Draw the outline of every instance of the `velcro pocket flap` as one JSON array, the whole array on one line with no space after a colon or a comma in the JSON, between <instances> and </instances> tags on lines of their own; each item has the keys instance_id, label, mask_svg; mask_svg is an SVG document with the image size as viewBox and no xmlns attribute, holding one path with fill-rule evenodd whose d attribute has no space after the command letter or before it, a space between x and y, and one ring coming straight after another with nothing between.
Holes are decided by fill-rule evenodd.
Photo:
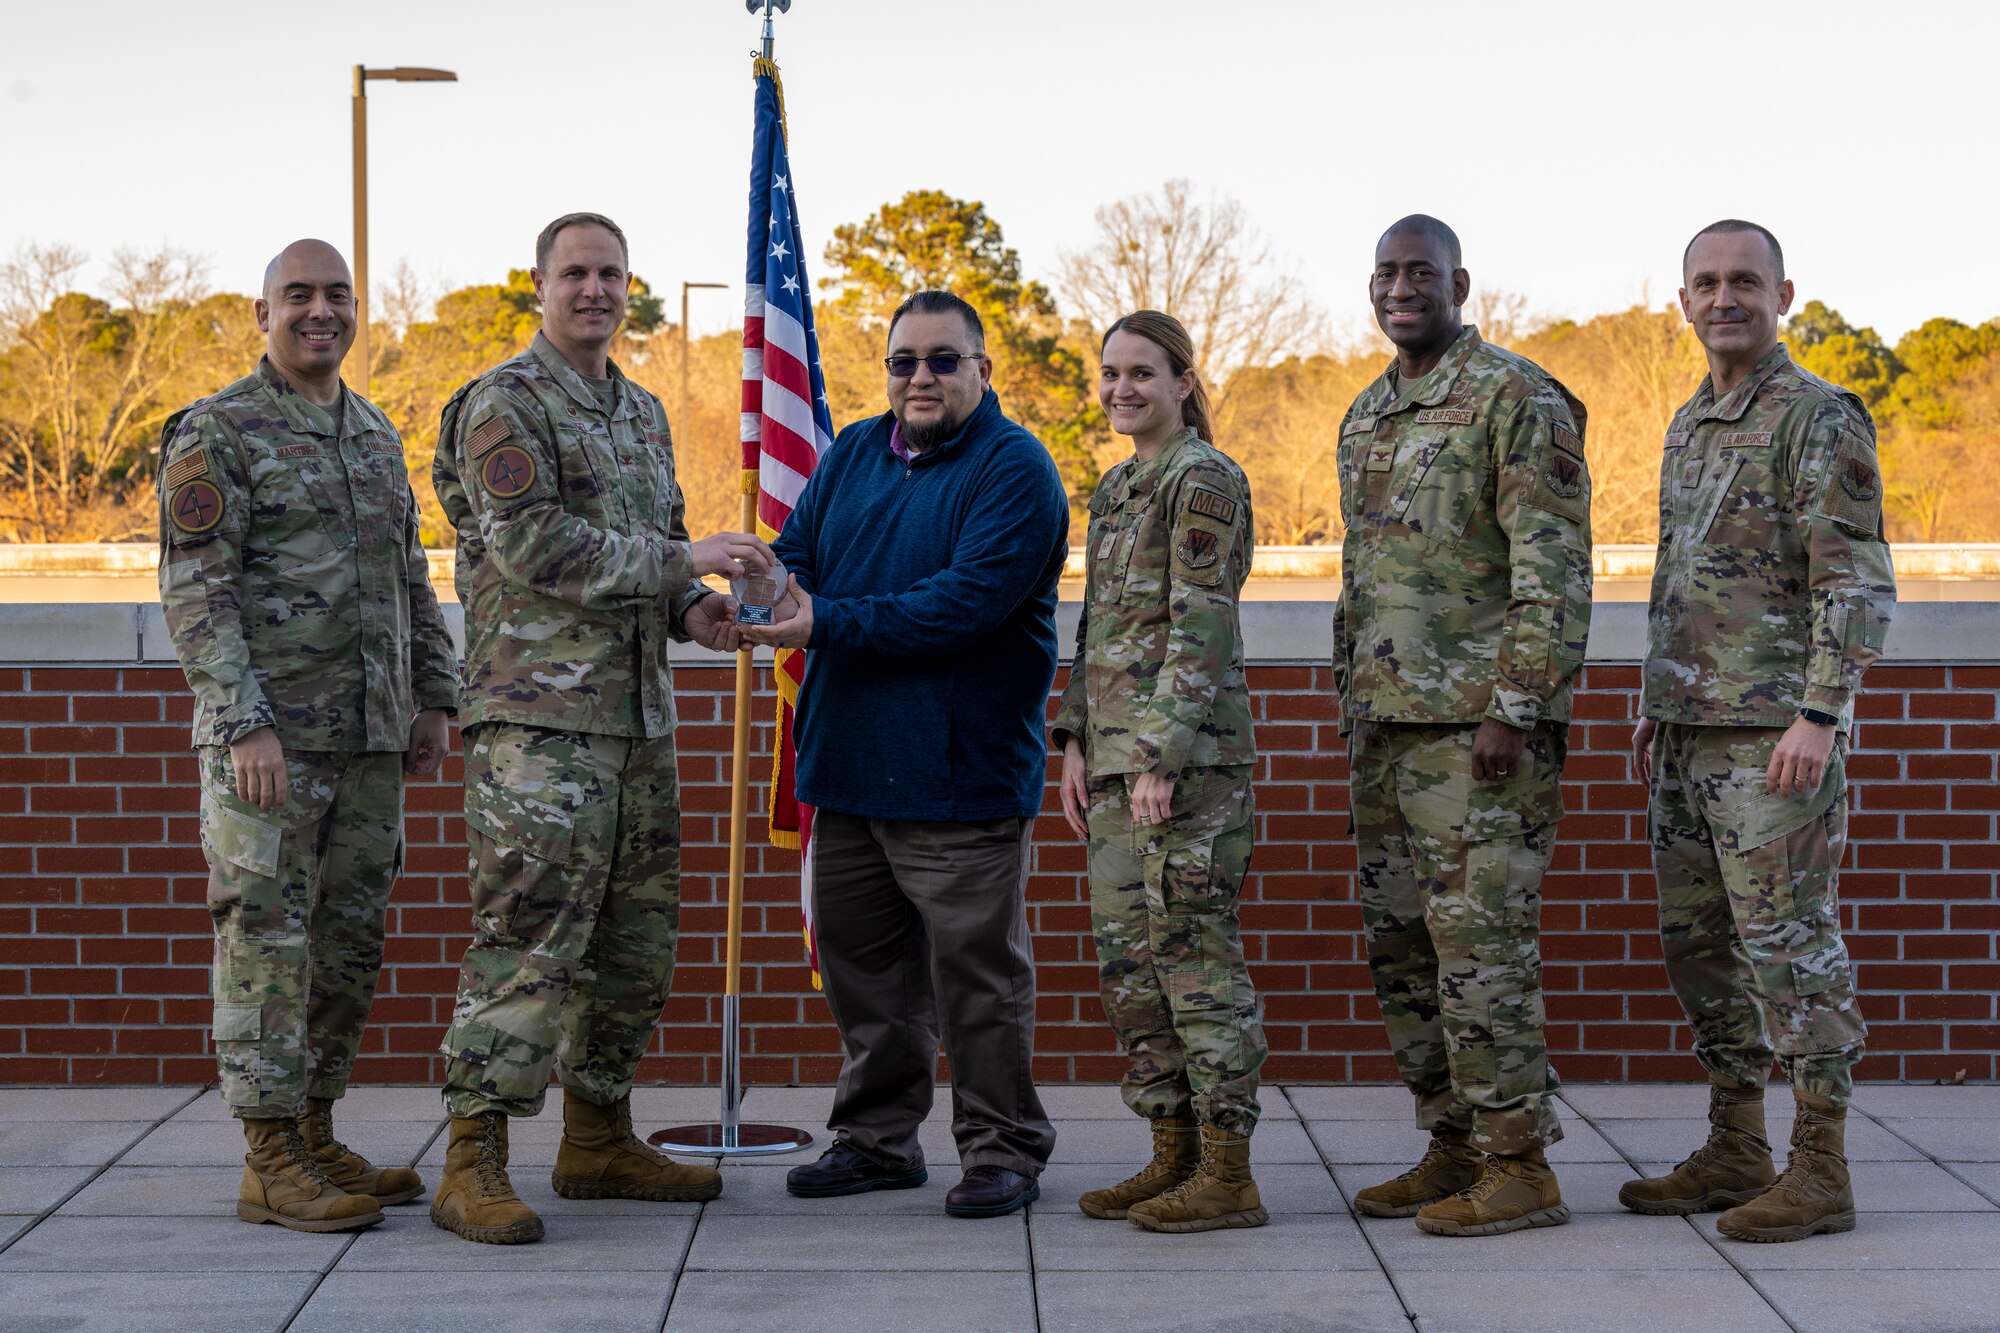
<instances>
[{"instance_id":1,"label":"velcro pocket flap","mask_svg":"<svg viewBox=\"0 0 2000 1333\"><path fill-rule=\"evenodd\" d=\"M561 808L518 793L484 775L466 786L465 817L469 827L500 847L512 849L552 865L563 865L569 858L574 836L573 816Z\"/></svg>"},{"instance_id":2,"label":"velcro pocket flap","mask_svg":"<svg viewBox=\"0 0 2000 1333\"><path fill-rule=\"evenodd\" d=\"M503 1031L480 1023L467 1021L454 1024L448 1031L440 1047L441 1053L454 1060L483 1068L490 1063L494 1052L508 1036Z\"/></svg>"},{"instance_id":3,"label":"velcro pocket flap","mask_svg":"<svg viewBox=\"0 0 2000 1333\"><path fill-rule=\"evenodd\" d=\"M1761 847L1789 834L1824 816L1845 793L1844 766L1837 746L1831 755L1819 789L1809 795L1797 797L1761 792L1742 803L1718 812L1725 846L1733 839L1733 851L1746 852Z\"/></svg>"},{"instance_id":4,"label":"velcro pocket flap","mask_svg":"<svg viewBox=\"0 0 2000 1333\"><path fill-rule=\"evenodd\" d=\"M216 801L211 807L213 815L211 834L214 853L224 860L265 878L276 878L284 830L280 826L263 821Z\"/></svg>"},{"instance_id":5,"label":"velcro pocket flap","mask_svg":"<svg viewBox=\"0 0 2000 1333\"><path fill-rule=\"evenodd\" d=\"M1792 958L1791 969L1794 989L1801 996L1818 994L1848 980L1850 967L1849 956L1843 940L1836 934L1829 934L1811 949Z\"/></svg>"},{"instance_id":6,"label":"velcro pocket flap","mask_svg":"<svg viewBox=\"0 0 2000 1333\"><path fill-rule=\"evenodd\" d=\"M216 1004L214 1008L213 1027L213 1039L217 1042L255 1041L261 1039L261 1006Z\"/></svg>"},{"instance_id":7,"label":"velcro pocket flap","mask_svg":"<svg viewBox=\"0 0 2000 1333\"><path fill-rule=\"evenodd\" d=\"M1167 971L1164 976L1166 993L1171 1007L1176 1012L1198 1012L1233 1008L1233 989L1231 973L1227 967L1183 967Z\"/></svg>"}]
</instances>

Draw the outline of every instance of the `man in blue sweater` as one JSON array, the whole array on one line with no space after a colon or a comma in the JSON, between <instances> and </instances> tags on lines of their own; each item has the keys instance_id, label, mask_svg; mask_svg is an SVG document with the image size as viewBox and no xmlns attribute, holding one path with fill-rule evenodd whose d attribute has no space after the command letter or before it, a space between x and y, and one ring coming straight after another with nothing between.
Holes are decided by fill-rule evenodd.
<instances>
[{"instance_id":1,"label":"man in blue sweater","mask_svg":"<svg viewBox=\"0 0 2000 1333\"><path fill-rule=\"evenodd\" d=\"M1044 803L1046 706L1058 656L1053 617L1067 547L1068 501L1046 448L1001 412L978 314L956 295L926 290L900 306L889 327L888 414L847 427L820 462L773 548L795 580L776 626L744 631L747 640L812 650L795 722L798 795L817 808L812 847L815 912L825 992L846 1052L829 1126L836 1141L820 1161L789 1173L789 1192L806 1198L919 1186L927 1179L917 1130L931 1107L940 1025L952 1065L955 1136L965 1175L945 1200L952 1216L1000 1217L1033 1200L1055 1137L1031 1079L1035 983L1024 904L1032 822Z\"/></svg>"}]
</instances>

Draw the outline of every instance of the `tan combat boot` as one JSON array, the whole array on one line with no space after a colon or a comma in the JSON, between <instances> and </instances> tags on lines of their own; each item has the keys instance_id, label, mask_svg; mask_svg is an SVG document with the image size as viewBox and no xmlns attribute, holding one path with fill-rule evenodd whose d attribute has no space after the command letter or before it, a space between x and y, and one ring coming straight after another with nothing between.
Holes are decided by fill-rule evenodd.
<instances>
[{"instance_id":1,"label":"tan combat boot","mask_svg":"<svg viewBox=\"0 0 2000 1333\"><path fill-rule=\"evenodd\" d=\"M404 1203L419 1196L424 1189L417 1172L408 1168L394 1167L378 1168L334 1137L332 1125L332 1099L308 1098L307 1114L296 1121L302 1138L328 1178L348 1193L371 1196L382 1206Z\"/></svg>"},{"instance_id":2,"label":"tan combat boot","mask_svg":"<svg viewBox=\"0 0 2000 1333\"><path fill-rule=\"evenodd\" d=\"M1396 1218L1413 1216L1426 1205L1446 1199L1475 1183L1483 1170L1484 1154L1472 1146L1469 1136L1442 1128L1433 1131L1431 1142L1419 1164L1394 1179L1356 1192L1354 1206L1363 1213L1374 1217Z\"/></svg>"},{"instance_id":3,"label":"tan combat boot","mask_svg":"<svg viewBox=\"0 0 2000 1333\"><path fill-rule=\"evenodd\" d=\"M383 1215L374 1198L347 1192L329 1178L300 1135L296 1122L289 1118L245 1119L242 1123L249 1148L236 1211L241 1219L255 1223L275 1223L296 1231L331 1232L361 1229L382 1221Z\"/></svg>"},{"instance_id":4,"label":"tan combat boot","mask_svg":"<svg viewBox=\"0 0 2000 1333\"><path fill-rule=\"evenodd\" d=\"M1238 1137L1212 1124L1200 1125L1201 1155L1192 1175L1156 1197L1129 1205L1127 1220L1147 1230L1174 1233L1263 1226L1269 1218L1249 1169L1250 1139Z\"/></svg>"},{"instance_id":5,"label":"tan combat boot","mask_svg":"<svg viewBox=\"0 0 2000 1333\"><path fill-rule=\"evenodd\" d=\"M1651 1215L1681 1215L1730 1207L1749 1202L1769 1189L1776 1177L1765 1127L1763 1089L1741 1090L1716 1086L1711 1089L1710 1133L1706 1142L1665 1176L1625 1182L1619 1192L1619 1202L1630 1210Z\"/></svg>"},{"instance_id":6,"label":"tan combat boot","mask_svg":"<svg viewBox=\"0 0 2000 1333\"><path fill-rule=\"evenodd\" d=\"M1152 1159L1134 1175L1112 1186L1088 1191L1079 1197L1080 1210L1090 1217L1111 1220L1126 1219L1130 1206L1155 1197L1180 1184L1195 1172L1201 1156L1201 1137L1198 1122L1191 1117L1158 1117L1151 1121L1153 1144Z\"/></svg>"},{"instance_id":7,"label":"tan combat boot","mask_svg":"<svg viewBox=\"0 0 2000 1333\"><path fill-rule=\"evenodd\" d=\"M431 1204L430 1217L434 1224L472 1242L495 1244L518 1244L540 1240L545 1232L541 1219L515 1194L507 1173L508 1127L505 1113L489 1110L474 1117L452 1117L445 1167Z\"/></svg>"},{"instance_id":8,"label":"tan combat boot","mask_svg":"<svg viewBox=\"0 0 2000 1333\"><path fill-rule=\"evenodd\" d=\"M1791 1241L1817 1234L1851 1231L1856 1225L1855 1205L1844 1147L1845 1107L1793 1090L1798 1106L1791 1139L1792 1149L1786 1169L1771 1188L1752 1201L1724 1212L1717 1222L1717 1231L1734 1240L1766 1242Z\"/></svg>"},{"instance_id":9,"label":"tan combat boot","mask_svg":"<svg viewBox=\"0 0 2000 1333\"><path fill-rule=\"evenodd\" d=\"M1462 1237L1496 1235L1528 1228L1562 1225L1570 1219L1570 1211L1561 1199L1556 1178L1540 1147L1523 1156L1487 1156L1480 1179L1448 1199L1422 1208L1415 1216L1416 1226L1431 1234Z\"/></svg>"},{"instance_id":10,"label":"tan combat boot","mask_svg":"<svg viewBox=\"0 0 2000 1333\"><path fill-rule=\"evenodd\" d=\"M607 1106L597 1106L565 1088L563 1106L564 1128L551 1181L556 1194L573 1199L625 1198L655 1201L704 1201L718 1197L723 1187L719 1172L709 1167L679 1163L639 1140L633 1132L629 1096Z\"/></svg>"}]
</instances>

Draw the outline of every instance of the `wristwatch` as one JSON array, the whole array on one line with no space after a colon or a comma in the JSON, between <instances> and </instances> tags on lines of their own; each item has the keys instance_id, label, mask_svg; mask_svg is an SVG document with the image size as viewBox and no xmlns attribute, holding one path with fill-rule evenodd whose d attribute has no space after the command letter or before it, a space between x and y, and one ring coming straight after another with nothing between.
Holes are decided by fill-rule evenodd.
<instances>
[{"instance_id":1,"label":"wristwatch","mask_svg":"<svg viewBox=\"0 0 2000 1333\"><path fill-rule=\"evenodd\" d=\"M1839 718L1834 715L1810 708L1801 708L1798 715L1805 720L1816 725L1827 726L1838 726Z\"/></svg>"}]
</instances>

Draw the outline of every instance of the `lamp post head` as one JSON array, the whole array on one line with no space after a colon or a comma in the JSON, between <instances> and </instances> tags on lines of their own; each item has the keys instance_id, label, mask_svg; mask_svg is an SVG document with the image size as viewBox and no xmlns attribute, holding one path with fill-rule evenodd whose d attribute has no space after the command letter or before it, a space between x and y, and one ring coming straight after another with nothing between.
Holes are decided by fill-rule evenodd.
<instances>
[{"instance_id":1,"label":"lamp post head","mask_svg":"<svg viewBox=\"0 0 2000 1333\"><path fill-rule=\"evenodd\" d=\"M414 81L458 81L455 71L424 67L398 67L384 69L371 69L363 67L364 78L371 80Z\"/></svg>"}]
</instances>

